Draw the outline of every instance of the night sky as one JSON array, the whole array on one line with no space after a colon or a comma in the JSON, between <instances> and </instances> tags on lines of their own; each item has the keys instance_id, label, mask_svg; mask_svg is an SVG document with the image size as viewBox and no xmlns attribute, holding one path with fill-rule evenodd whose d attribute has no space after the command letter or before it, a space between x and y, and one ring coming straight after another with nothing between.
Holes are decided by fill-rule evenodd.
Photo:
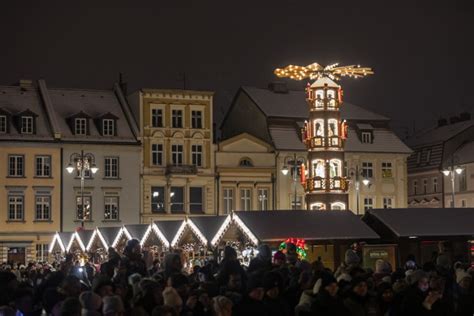
<instances>
[{"instance_id":1,"label":"night sky","mask_svg":"<svg viewBox=\"0 0 474 316\"><path fill-rule=\"evenodd\" d=\"M183 88L182 73L186 73L186 88L216 91L215 113L217 121L221 118L240 85L264 87L276 79L272 69L290 64L305 65L316 61L323 65L336 62L374 67L376 74L370 78L342 81L347 101L372 109L393 119L392 124L400 135L435 124L438 118L474 110L474 0L428 1L341 1L259 1L137 1L75 1L68 5L60 2L40 1L3 1L0 11L0 85L14 84L20 79L46 79L49 87L110 88L122 71L130 92L140 88ZM303 83L292 82L290 87L301 90Z\"/></svg>"}]
</instances>

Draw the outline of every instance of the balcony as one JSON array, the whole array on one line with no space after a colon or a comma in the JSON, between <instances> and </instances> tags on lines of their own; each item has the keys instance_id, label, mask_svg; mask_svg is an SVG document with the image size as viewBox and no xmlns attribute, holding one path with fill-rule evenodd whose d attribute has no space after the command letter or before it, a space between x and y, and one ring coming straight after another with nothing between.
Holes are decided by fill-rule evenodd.
<instances>
[{"instance_id":1,"label":"balcony","mask_svg":"<svg viewBox=\"0 0 474 316\"><path fill-rule=\"evenodd\" d=\"M172 174L183 175L193 175L197 174L198 170L196 166L194 165L168 165L166 168L166 175Z\"/></svg>"},{"instance_id":2,"label":"balcony","mask_svg":"<svg viewBox=\"0 0 474 316\"><path fill-rule=\"evenodd\" d=\"M314 178L306 180L305 187L305 191L309 192L314 191L326 192L335 191L346 191L348 187L348 180L342 177L336 177L327 179L319 177L314 177Z\"/></svg>"},{"instance_id":3,"label":"balcony","mask_svg":"<svg viewBox=\"0 0 474 316\"><path fill-rule=\"evenodd\" d=\"M318 136L308 139L306 142L306 146L310 148L342 148L343 146L343 141L337 136L333 136L325 138L325 137Z\"/></svg>"}]
</instances>

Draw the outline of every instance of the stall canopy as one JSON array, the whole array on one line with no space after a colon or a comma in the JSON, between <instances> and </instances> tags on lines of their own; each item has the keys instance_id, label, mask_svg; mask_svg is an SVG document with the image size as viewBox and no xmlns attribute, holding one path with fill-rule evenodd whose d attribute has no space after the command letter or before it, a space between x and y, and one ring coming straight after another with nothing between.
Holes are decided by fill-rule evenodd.
<instances>
[{"instance_id":1,"label":"stall canopy","mask_svg":"<svg viewBox=\"0 0 474 316\"><path fill-rule=\"evenodd\" d=\"M368 210L362 220L378 231L382 236L384 231L388 231L398 238L409 237L463 236L474 236L474 208L418 208L416 209L378 209Z\"/></svg>"},{"instance_id":2,"label":"stall canopy","mask_svg":"<svg viewBox=\"0 0 474 316\"><path fill-rule=\"evenodd\" d=\"M192 221L200 232L202 232L202 233L209 243L214 237L215 237L220 228L224 223L226 216L210 216L208 217L194 217L193 216Z\"/></svg>"},{"instance_id":3,"label":"stall canopy","mask_svg":"<svg viewBox=\"0 0 474 316\"><path fill-rule=\"evenodd\" d=\"M245 226L262 242L279 241L284 240L290 237L301 238L310 241L365 239L376 239L380 237L356 216L352 211L345 211L311 212L302 210L300 211L280 211L258 212L246 212L240 211L235 213Z\"/></svg>"},{"instance_id":4,"label":"stall canopy","mask_svg":"<svg viewBox=\"0 0 474 316\"><path fill-rule=\"evenodd\" d=\"M171 220L169 221L158 221L154 222L156 228L160 231L164 238L168 241L168 246L177 234L180 228L183 223L183 220Z\"/></svg>"},{"instance_id":5,"label":"stall canopy","mask_svg":"<svg viewBox=\"0 0 474 316\"><path fill-rule=\"evenodd\" d=\"M115 239L119 233L121 229L121 227L99 227L98 229L97 227L98 232L103 239L107 245L107 247L113 246L112 245Z\"/></svg>"}]
</instances>

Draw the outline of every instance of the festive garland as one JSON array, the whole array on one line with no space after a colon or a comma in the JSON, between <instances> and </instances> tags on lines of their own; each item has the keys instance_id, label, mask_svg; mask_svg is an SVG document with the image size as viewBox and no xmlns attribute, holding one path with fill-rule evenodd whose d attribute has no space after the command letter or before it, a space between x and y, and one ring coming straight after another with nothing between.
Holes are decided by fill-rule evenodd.
<instances>
[{"instance_id":1,"label":"festive garland","mask_svg":"<svg viewBox=\"0 0 474 316\"><path fill-rule=\"evenodd\" d=\"M281 243L278 249L286 254L287 252L287 245L291 243L295 245L296 247L296 251L300 259L305 259L307 255L306 250L307 248L306 243L304 239L292 238L288 238L288 239Z\"/></svg>"}]
</instances>

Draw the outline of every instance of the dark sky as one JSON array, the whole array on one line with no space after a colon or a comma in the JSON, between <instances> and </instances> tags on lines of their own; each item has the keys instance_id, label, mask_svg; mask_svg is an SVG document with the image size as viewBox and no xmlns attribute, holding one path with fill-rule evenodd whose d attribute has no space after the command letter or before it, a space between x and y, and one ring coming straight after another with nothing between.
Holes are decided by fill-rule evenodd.
<instances>
[{"instance_id":1,"label":"dark sky","mask_svg":"<svg viewBox=\"0 0 474 316\"><path fill-rule=\"evenodd\" d=\"M373 67L376 73L372 78L342 81L346 100L367 107L392 118L394 127L401 133L413 129L415 120L417 129L431 125L441 116L449 116L474 109L474 0L348 1L300 1L296 0L210 1L129 1L57 1L4 1L0 13L0 85L11 84L21 79L45 78L51 87L110 88L120 72L124 73L130 91L143 87L154 88L183 88L179 73L186 72L187 88L216 91L216 117L220 118L240 85L264 87L274 79L273 69L290 63L305 65L316 61L323 65L335 62L343 64L359 64ZM301 88L302 84L292 82L292 88Z\"/></svg>"}]
</instances>

